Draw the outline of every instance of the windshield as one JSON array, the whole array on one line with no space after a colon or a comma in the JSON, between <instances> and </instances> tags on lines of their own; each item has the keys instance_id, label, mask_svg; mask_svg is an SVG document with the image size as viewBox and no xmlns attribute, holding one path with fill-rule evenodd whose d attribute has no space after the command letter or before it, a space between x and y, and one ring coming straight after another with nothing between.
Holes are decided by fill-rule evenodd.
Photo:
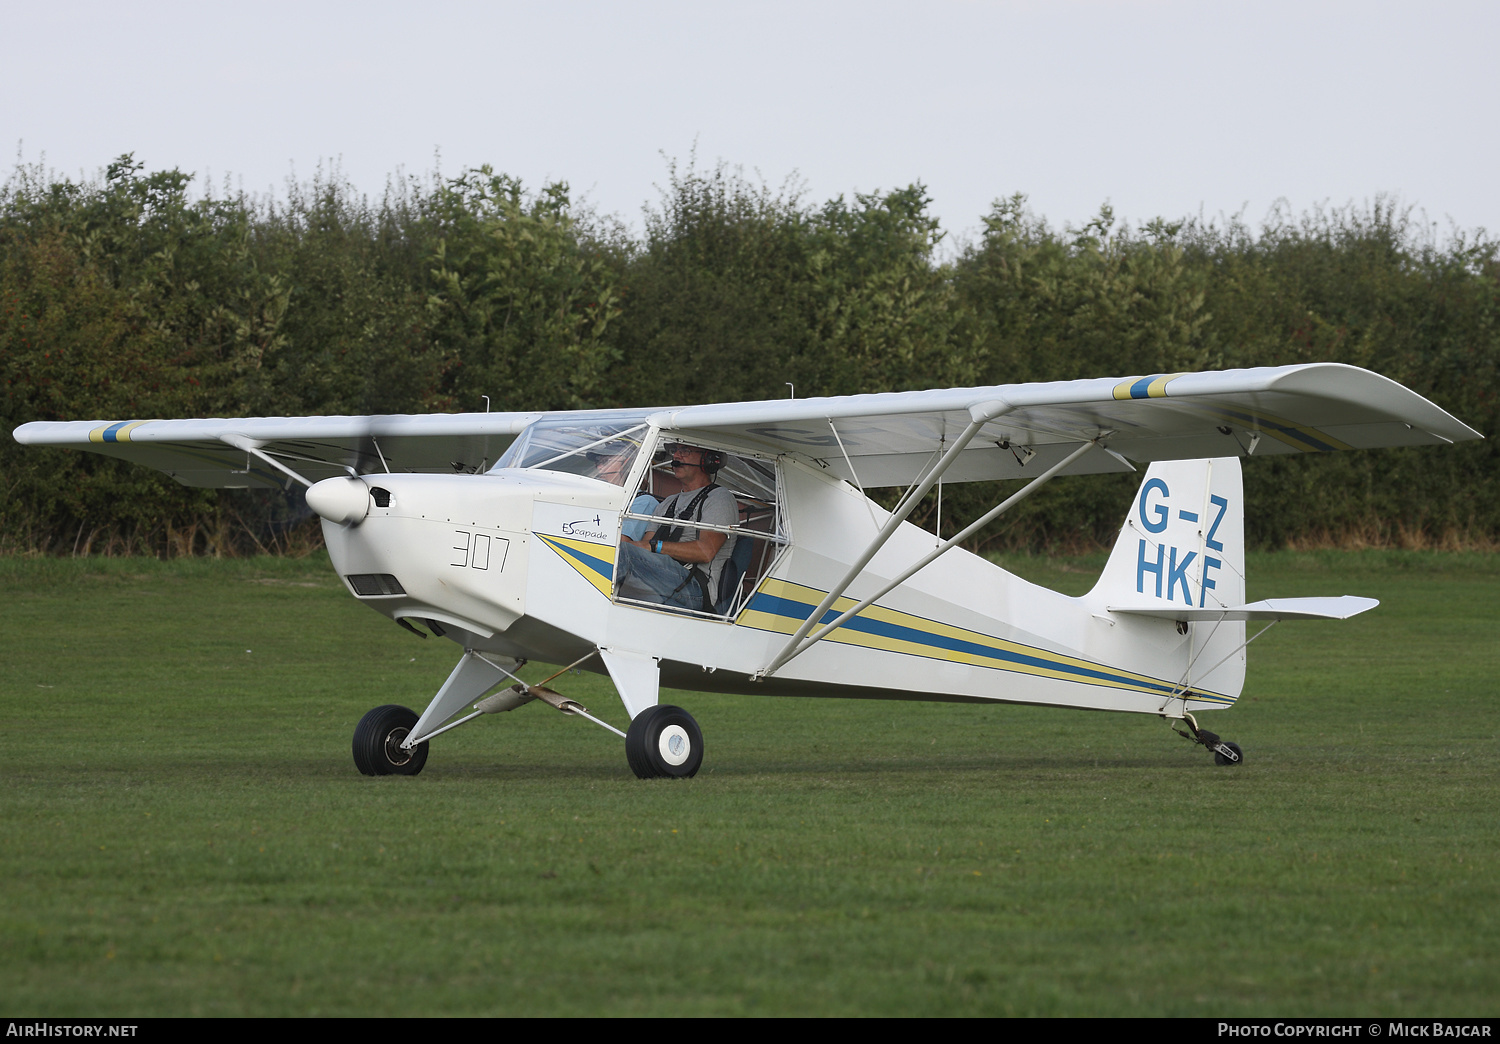
<instances>
[{"instance_id":1,"label":"windshield","mask_svg":"<svg viewBox=\"0 0 1500 1044\"><path fill-rule=\"evenodd\" d=\"M526 429L495 465L496 470L503 468L532 468L563 472L593 478L623 486L640 449L646 424L622 422L607 423L559 420L537 422Z\"/></svg>"}]
</instances>

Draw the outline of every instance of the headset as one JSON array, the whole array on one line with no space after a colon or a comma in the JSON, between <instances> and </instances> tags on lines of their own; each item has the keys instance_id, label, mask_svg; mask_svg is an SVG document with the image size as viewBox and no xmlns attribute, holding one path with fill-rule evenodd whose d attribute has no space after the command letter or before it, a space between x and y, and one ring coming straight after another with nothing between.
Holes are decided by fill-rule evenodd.
<instances>
[{"instance_id":1,"label":"headset","mask_svg":"<svg viewBox=\"0 0 1500 1044\"><path fill-rule=\"evenodd\" d=\"M710 477L714 475L725 466L726 460L725 454L721 451L680 443L671 443L663 448L670 459L680 450L694 450L700 454L701 467Z\"/></svg>"}]
</instances>

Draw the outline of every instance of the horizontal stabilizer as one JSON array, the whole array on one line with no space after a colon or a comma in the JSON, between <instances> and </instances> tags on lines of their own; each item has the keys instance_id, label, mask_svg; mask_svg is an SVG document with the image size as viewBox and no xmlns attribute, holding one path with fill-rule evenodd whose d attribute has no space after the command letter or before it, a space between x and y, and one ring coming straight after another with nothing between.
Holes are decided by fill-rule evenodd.
<instances>
[{"instance_id":1,"label":"horizontal stabilizer","mask_svg":"<svg viewBox=\"0 0 1500 1044\"><path fill-rule=\"evenodd\" d=\"M1108 612L1187 621L1237 621L1307 619L1347 619L1380 605L1377 599L1354 596L1300 597L1269 599L1237 606L1196 608L1163 606L1159 604L1148 606L1108 606Z\"/></svg>"}]
</instances>

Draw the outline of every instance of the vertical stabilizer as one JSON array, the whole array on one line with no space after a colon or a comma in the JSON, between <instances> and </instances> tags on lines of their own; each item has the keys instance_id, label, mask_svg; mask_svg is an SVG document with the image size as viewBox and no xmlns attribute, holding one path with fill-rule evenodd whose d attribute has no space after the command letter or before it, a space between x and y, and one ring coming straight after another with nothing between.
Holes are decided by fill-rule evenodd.
<instances>
[{"instance_id":1,"label":"vertical stabilizer","mask_svg":"<svg viewBox=\"0 0 1500 1044\"><path fill-rule=\"evenodd\" d=\"M1179 605L1195 608L1242 605L1245 601L1243 499L1240 461L1233 458L1152 463L1136 496L1095 592L1114 605L1154 606Z\"/></svg>"},{"instance_id":2,"label":"vertical stabilizer","mask_svg":"<svg viewBox=\"0 0 1500 1044\"><path fill-rule=\"evenodd\" d=\"M1105 568L1090 597L1102 607L1120 609L1206 609L1242 606L1246 601L1242 480L1239 459L1234 457L1153 463L1139 488ZM1157 633L1175 628L1182 644L1174 656L1182 673L1176 680L1220 696L1203 703L1190 699L1188 709L1232 703L1243 687L1245 623L1223 620L1174 621L1169 617L1154 620L1111 613L1118 626L1138 636L1143 643L1155 645L1172 635Z\"/></svg>"}]
</instances>

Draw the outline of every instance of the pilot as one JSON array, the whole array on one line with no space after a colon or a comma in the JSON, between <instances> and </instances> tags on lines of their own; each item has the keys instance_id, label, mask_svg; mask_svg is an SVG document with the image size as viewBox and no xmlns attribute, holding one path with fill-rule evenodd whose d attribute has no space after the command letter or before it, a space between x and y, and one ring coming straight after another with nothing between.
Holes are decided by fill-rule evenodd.
<instances>
[{"instance_id":1,"label":"pilot","mask_svg":"<svg viewBox=\"0 0 1500 1044\"><path fill-rule=\"evenodd\" d=\"M693 521L724 527L738 526L738 503L733 493L713 482L713 475L724 465L721 452L677 444L672 449L672 471L683 487L679 493L665 499L654 512L665 519L682 520L679 526L659 519L651 524L657 527L640 539L623 538L617 563L617 589L627 596L671 606L714 612L720 576L731 555L735 539L724 532L694 527Z\"/></svg>"}]
</instances>

